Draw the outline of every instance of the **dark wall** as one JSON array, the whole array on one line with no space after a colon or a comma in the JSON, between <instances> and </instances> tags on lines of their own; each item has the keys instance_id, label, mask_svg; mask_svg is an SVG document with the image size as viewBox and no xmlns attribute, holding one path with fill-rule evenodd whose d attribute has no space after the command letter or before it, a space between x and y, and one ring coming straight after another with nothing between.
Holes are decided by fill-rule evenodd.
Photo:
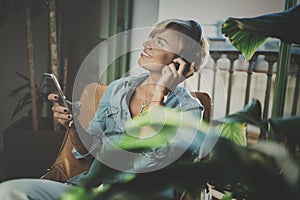
<instances>
[{"instance_id":1,"label":"dark wall","mask_svg":"<svg viewBox=\"0 0 300 200\"><path fill-rule=\"evenodd\" d=\"M2 134L3 129L7 128L10 124L22 117L28 115L29 105L21 112L17 116L11 120L10 118L13 111L16 106L18 101L25 93L29 92L29 89L20 93L13 98L9 98L7 97L10 91L25 83L23 79L16 75L15 71L19 72L28 77L29 77L27 55L26 39L25 18L24 9L21 2L16 0L12 0L11 4L8 10L7 15L0 27L0 85L1 89L0 98L0 108L1 112L0 125L0 134ZM47 23L48 19L47 5L41 5L39 14L34 19L32 23L33 39L34 62L37 82L38 84L41 79L43 72L47 71L49 64L48 25ZM1 138L0 140L0 150L1 148Z\"/></svg>"},{"instance_id":2,"label":"dark wall","mask_svg":"<svg viewBox=\"0 0 300 200\"><path fill-rule=\"evenodd\" d=\"M75 77L78 70L81 64L88 53L101 41L99 34L100 30L101 0L73 0L71 1L59 1L57 5L58 16L58 34L61 39L61 62L62 64L64 59L68 59L68 76L67 87L68 89L67 96L71 97L72 90Z\"/></svg>"},{"instance_id":3,"label":"dark wall","mask_svg":"<svg viewBox=\"0 0 300 200\"><path fill-rule=\"evenodd\" d=\"M23 111L19 112L15 118L9 119L20 98L30 91L29 89L25 90L17 95L13 98L7 98L8 94L15 88L19 87L25 83L23 79L16 75L15 71L29 77L26 40L26 29L24 7L22 2L15 0L11 0L10 6L5 17L1 13L0 16L3 20L0 26L0 83L1 87L0 100L1 117L0 122L0 151L2 148L2 141L1 136L4 129L19 119L30 114L31 105L26 106ZM60 69L62 69L63 61L66 57L68 60L67 96L71 97L73 87L73 83L78 69L84 58L95 45L99 42L100 20L100 10L101 0L68 0L64 1L56 1L57 13L57 27ZM34 60L36 79L37 85L41 81L43 72L50 71L49 37L48 8L46 1L34 0L35 3L39 4L38 14L33 15L32 27L33 41ZM47 107L49 107L49 102L45 101L44 107L42 111L43 115L47 115Z\"/></svg>"}]
</instances>

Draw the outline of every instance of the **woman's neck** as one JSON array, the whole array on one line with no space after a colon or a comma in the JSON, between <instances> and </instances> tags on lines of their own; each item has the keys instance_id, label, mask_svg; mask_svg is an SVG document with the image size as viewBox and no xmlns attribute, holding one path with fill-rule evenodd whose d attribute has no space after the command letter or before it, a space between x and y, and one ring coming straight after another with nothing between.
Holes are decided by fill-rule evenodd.
<instances>
[{"instance_id":1,"label":"woman's neck","mask_svg":"<svg viewBox=\"0 0 300 200\"><path fill-rule=\"evenodd\" d=\"M149 76L145 81L145 83L149 83L154 84L156 85L159 80L161 79L162 75L163 74L159 73L151 72Z\"/></svg>"}]
</instances>

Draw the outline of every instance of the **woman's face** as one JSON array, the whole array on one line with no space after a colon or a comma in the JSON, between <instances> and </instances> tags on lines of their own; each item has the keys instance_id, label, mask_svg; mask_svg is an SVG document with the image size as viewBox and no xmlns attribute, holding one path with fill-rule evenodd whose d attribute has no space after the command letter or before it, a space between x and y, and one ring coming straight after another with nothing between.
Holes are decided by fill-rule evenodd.
<instances>
[{"instance_id":1,"label":"woman's face","mask_svg":"<svg viewBox=\"0 0 300 200\"><path fill-rule=\"evenodd\" d=\"M174 58L174 57L178 51L179 42L180 40L179 35L180 34L175 31L168 29L161 31L151 37L146 41L143 44L144 49L138 61L138 64L143 67L143 68L152 72L161 72L162 68L166 65L170 64Z\"/></svg>"}]
</instances>

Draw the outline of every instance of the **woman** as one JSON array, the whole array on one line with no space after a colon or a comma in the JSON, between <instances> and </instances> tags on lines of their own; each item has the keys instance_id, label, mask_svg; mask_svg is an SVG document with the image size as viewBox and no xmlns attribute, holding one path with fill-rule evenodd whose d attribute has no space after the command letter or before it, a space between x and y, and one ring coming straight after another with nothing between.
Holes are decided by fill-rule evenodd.
<instances>
[{"instance_id":1,"label":"woman","mask_svg":"<svg viewBox=\"0 0 300 200\"><path fill-rule=\"evenodd\" d=\"M54 103L52 108L54 117L58 120L61 125L72 129L71 133L72 141L74 145L73 153L76 158L87 158L94 151L98 152L96 156L100 159L105 156L105 150L109 144L108 140L117 140L125 131L125 126L124 122L145 112L153 106L164 106L186 112L190 112L200 118L202 114L203 108L199 101L191 96L184 88L177 86L182 82L200 68L204 61L208 53L208 44L206 39L202 34L202 28L198 23L192 20L185 20L171 19L158 23L150 34L148 40L143 43L144 48L138 61L139 65L149 72L138 76L131 76L119 79L111 83L107 89L100 103L94 118L89 124L87 130L76 130L72 122L73 117L66 108L61 106L57 103L58 97L54 94L49 94L48 99ZM53 181L37 179L25 179L8 181L4 183L0 184L0 196L5 199L16 199L17 195L21 199L55 199L59 198L61 194L71 188L73 184L80 183L81 174L75 179L68 181L69 184L64 184ZM161 152L151 151L127 161L126 166L122 166L122 170L133 172L147 172L164 166L161 157L165 158L169 155L164 154L164 148ZM90 140L88 135L94 136L94 140ZM82 146L82 137L89 138L84 141ZM112 169L116 163L112 162ZM52 190L47 193L46 190Z\"/></svg>"}]
</instances>

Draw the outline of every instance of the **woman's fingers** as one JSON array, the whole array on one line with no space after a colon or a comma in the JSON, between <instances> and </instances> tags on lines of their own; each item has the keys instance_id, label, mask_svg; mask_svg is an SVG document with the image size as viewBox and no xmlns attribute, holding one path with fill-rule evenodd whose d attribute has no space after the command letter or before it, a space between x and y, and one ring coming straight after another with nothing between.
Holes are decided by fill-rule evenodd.
<instances>
[{"instance_id":1,"label":"woman's fingers","mask_svg":"<svg viewBox=\"0 0 300 200\"><path fill-rule=\"evenodd\" d=\"M68 120L72 119L72 115L68 113L68 109L66 107L62 106L58 105L60 104L55 103L52 107L53 115L54 118L59 119L63 119Z\"/></svg>"},{"instance_id":2,"label":"woman's fingers","mask_svg":"<svg viewBox=\"0 0 300 200\"><path fill-rule=\"evenodd\" d=\"M172 61L179 64L179 67L177 71L178 71L178 74L183 75L185 75L182 73L184 73L186 66L187 68L187 63L181 58L177 58ZM175 68L175 65L174 66Z\"/></svg>"},{"instance_id":3,"label":"woman's fingers","mask_svg":"<svg viewBox=\"0 0 300 200\"><path fill-rule=\"evenodd\" d=\"M52 107L53 113L53 118L57 120L61 125L67 127L69 122L69 121L73 119L73 116L72 115L67 113L66 110L68 110L64 107L60 106L54 106Z\"/></svg>"},{"instance_id":4,"label":"woman's fingers","mask_svg":"<svg viewBox=\"0 0 300 200\"><path fill-rule=\"evenodd\" d=\"M53 102L57 102L59 98L57 94L51 93L48 95L48 100Z\"/></svg>"},{"instance_id":5,"label":"woman's fingers","mask_svg":"<svg viewBox=\"0 0 300 200\"><path fill-rule=\"evenodd\" d=\"M172 73L176 75L177 74L179 74L179 72L176 68L175 64L173 63L171 63L171 64L167 66Z\"/></svg>"},{"instance_id":6,"label":"woman's fingers","mask_svg":"<svg viewBox=\"0 0 300 200\"><path fill-rule=\"evenodd\" d=\"M190 69L186 69L187 65L186 61L185 61L181 58L177 58L173 60L173 62L166 66L162 69L162 76L158 84L166 88L164 91L174 90L176 86L182 82L187 78L193 75L194 71L194 63L191 64L189 68ZM176 63L180 64L179 65L179 69L177 71L175 64Z\"/></svg>"},{"instance_id":7,"label":"woman's fingers","mask_svg":"<svg viewBox=\"0 0 300 200\"><path fill-rule=\"evenodd\" d=\"M195 70L195 66L193 61L189 66L188 63L186 61L181 58L177 58L173 60L174 62L179 64L179 66L178 73L182 75L186 78L187 78L193 75ZM188 69L185 68L189 67L188 68Z\"/></svg>"},{"instance_id":8,"label":"woman's fingers","mask_svg":"<svg viewBox=\"0 0 300 200\"><path fill-rule=\"evenodd\" d=\"M71 113L70 115L68 112L68 109L66 107L59 105L58 101L59 99L58 95L52 93L48 95L48 100L52 102L53 104L52 108L51 108L53 112L53 118L57 120L60 124L66 127L70 120L72 120L73 117Z\"/></svg>"},{"instance_id":9,"label":"woman's fingers","mask_svg":"<svg viewBox=\"0 0 300 200\"><path fill-rule=\"evenodd\" d=\"M59 109L55 108L52 107L53 113L53 117L59 119L67 119L65 120L70 119L72 119L72 114L69 114L66 110L65 108L60 109L59 107Z\"/></svg>"},{"instance_id":10,"label":"woman's fingers","mask_svg":"<svg viewBox=\"0 0 300 200\"><path fill-rule=\"evenodd\" d=\"M189 78L190 77L194 74L195 70L195 68L194 61L189 68L185 75L185 78Z\"/></svg>"},{"instance_id":11,"label":"woman's fingers","mask_svg":"<svg viewBox=\"0 0 300 200\"><path fill-rule=\"evenodd\" d=\"M68 109L66 107L62 106L55 102L52 107L52 111L55 112L63 113L68 114Z\"/></svg>"}]
</instances>

